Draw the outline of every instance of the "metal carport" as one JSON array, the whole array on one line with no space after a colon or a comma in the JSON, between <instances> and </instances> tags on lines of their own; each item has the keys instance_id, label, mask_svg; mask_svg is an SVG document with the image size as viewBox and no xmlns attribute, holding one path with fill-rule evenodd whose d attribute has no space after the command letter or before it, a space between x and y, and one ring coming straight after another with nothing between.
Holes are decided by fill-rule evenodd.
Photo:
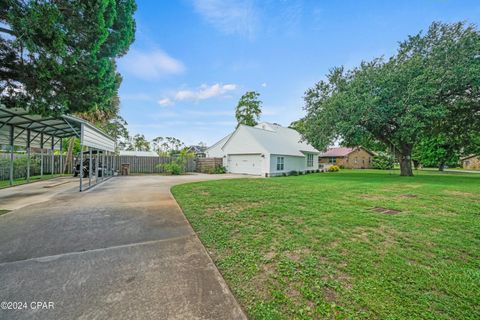
<instances>
[{"instance_id":1,"label":"metal carport","mask_svg":"<svg viewBox=\"0 0 480 320\"><path fill-rule=\"evenodd\" d=\"M80 138L81 149L80 156L80 169L79 190L82 191L113 176L115 144L115 140L88 122L73 116L66 115L55 117L46 117L39 115L29 113L25 110L20 108L14 108L8 109L4 106L0 106L0 144L8 145L10 149L10 171L9 175L10 185L13 185L14 155L14 150L15 146L25 147L27 154L27 182L30 178L30 153L32 148L41 148L41 175L43 175L43 151L46 145L49 146L50 155L53 159L54 151L60 149L64 138L75 137ZM84 184L83 170L84 156L84 149L88 150L88 186ZM95 168L95 184L92 180L93 175L92 164L93 155L92 151L96 154ZM100 181L98 178L99 169L98 165L101 160L102 172ZM63 168L63 158L61 157L61 163ZM53 173L53 160L52 161L52 175Z\"/></svg>"}]
</instances>

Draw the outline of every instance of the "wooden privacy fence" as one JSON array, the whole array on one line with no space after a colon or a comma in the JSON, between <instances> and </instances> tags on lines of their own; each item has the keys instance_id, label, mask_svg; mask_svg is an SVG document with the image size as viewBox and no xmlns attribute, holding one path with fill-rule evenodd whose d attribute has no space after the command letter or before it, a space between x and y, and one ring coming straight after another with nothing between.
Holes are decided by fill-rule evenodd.
<instances>
[{"instance_id":1,"label":"wooden privacy fence","mask_svg":"<svg viewBox=\"0 0 480 320\"><path fill-rule=\"evenodd\" d=\"M131 174L142 173L164 173L163 165L172 162L176 157L157 157L135 156L116 156L115 161L115 170L121 173L121 168L122 164L129 164ZM187 164L185 170L187 172L191 172L195 171L195 159L188 159Z\"/></svg>"},{"instance_id":2,"label":"wooden privacy fence","mask_svg":"<svg viewBox=\"0 0 480 320\"><path fill-rule=\"evenodd\" d=\"M223 166L223 158L197 158L196 161L196 170L197 172L206 173L210 173L216 168L214 167Z\"/></svg>"},{"instance_id":3,"label":"wooden privacy fence","mask_svg":"<svg viewBox=\"0 0 480 320\"><path fill-rule=\"evenodd\" d=\"M120 156L116 155L114 160L115 162L114 170L118 171L121 175L121 168L122 164L129 164L131 174L137 174L141 173L145 174L160 173L164 172L162 165L173 161L176 157L156 157L134 156ZM21 178L26 178L27 174L27 155L22 153L14 153L14 179ZM215 167L210 164L210 158L200 158L198 159L188 159L185 170L187 172L193 172L200 168ZM0 153L0 180L8 180L10 169L10 153ZM30 176L41 175L41 157L40 153L32 153L30 163ZM47 175L52 173L52 160L51 155L45 152L43 156L43 174ZM61 173L61 164L65 164L66 156L54 155L53 162L53 173L57 174ZM221 165L222 158L214 158L220 160L216 160L212 163L218 163ZM74 158L78 161L78 157Z\"/></svg>"}]
</instances>

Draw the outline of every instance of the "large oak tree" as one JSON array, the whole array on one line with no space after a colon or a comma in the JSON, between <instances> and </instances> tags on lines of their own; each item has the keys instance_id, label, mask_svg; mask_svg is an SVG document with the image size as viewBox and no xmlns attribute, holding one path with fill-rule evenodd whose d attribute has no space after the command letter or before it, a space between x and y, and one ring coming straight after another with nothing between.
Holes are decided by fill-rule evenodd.
<instances>
[{"instance_id":1,"label":"large oak tree","mask_svg":"<svg viewBox=\"0 0 480 320\"><path fill-rule=\"evenodd\" d=\"M426 34L420 33L401 43L396 55L387 60L381 58L366 62L351 70L346 70L342 67L332 69L325 80L319 82L305 93L305 137L319 149L324 149L335 140L340 140L344 145L352 146L379 141L395 151L401 166L401 175L409 176L413 175L411 163L412 152L419 142L426 137L437 136L441 133L445 136L454 135L456 140L469 145L471 134L480 131L480 34L475 26L462 23L449 24L433 23Z\"/></svg>"}]
</instances>

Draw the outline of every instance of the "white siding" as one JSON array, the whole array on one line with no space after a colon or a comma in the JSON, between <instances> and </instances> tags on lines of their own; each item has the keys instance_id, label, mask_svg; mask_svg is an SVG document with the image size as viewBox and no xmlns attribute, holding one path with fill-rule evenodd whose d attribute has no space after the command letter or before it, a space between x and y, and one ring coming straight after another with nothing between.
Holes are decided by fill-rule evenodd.
<instances>
[{"instance_id":1,"label":"white siding","mask_svg":"<svg viewBox=\"0 0 480 320\"><path fill-rule=\"evenodd\" d=\"M283 173L287 173L294 170L297 171L306 171L306 157L281 155L277 155L271 154L270 157L270 170L269 175L275 176L276 175L280 175ZM277 157L284 157L284 170L277 170ZM318 163L318 158L317 161Z\"/></svg>"},{"instance_id":2,"label":"white siding","mask_svg":"<svg viewBox=\"0 0 480 320\"><path fill-rule=\"evenodd\" d=\"M223 157L225 156L225 152L222 149L225 143L231 135L229 135L223 138L219 141L209 148L208 147L205 151L206 157L216 157L218 158Z\"/></svg>"},{"instance_id":3,"label":"white siding","mask_svg":"<svg viewBox=\"0 0 480 320\"><path fill-rule=\"evenodd\" d=\"M86 146L108 151L115 151L115 142L107 136L95 128L82 122L82 142L84 146Z\"/></svg>"},{"instance_id":4,"label":"white siding","mask_svg":"<svg viewBox=\"0 0 480 320\"><path fill-rule=\"evenodd\" d=\"M223 150L227 155L232 154L266 154L266 151L258 142L248 131L245 126L241 126L235 131L223 147Z\"/></svg>"}]
</instances>

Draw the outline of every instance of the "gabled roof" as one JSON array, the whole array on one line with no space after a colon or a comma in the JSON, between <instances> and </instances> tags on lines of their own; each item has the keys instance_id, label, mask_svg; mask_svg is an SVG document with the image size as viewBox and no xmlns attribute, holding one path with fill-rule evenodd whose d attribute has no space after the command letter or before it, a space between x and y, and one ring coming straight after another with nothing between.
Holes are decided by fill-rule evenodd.
<instances>
[{"instance_id":1,"label":"gabled roof","mask_svg":"<svg viewBox=\"0 0 480 320\"><path fill-rule=\"evenodd\" d=\"M357 149L362 149L371 154L371 155L375 155L374 153L362 147L348 148L350 147L333 147L335 148L330 148L326 151L319 154L319 157L345 157L347 156L354 151L359 150Z\"/></svg>"},{"instance_id":2,"label":"gabled roof","mask_svg":"<svg viewBox=\"0 0 480 320\"><path fill-rule=\"evenodd\" d=\"M193 152L196 153L204 153L207 148L203 146L195 145L193 145L188 147L188 150Z\"/></svg>"},{"instance_id":3,"label":"gabled roof","mask_svg":"<svg viewBox=\"0 0 480 320\"><path fill-rule=\"evenodd\" d=\"M234 133L230 133L214 144L206 149L205 152L207 152L211 149L218 146L220 147L224 147L223 146L226 142L231 136Z\"/></svg>"},{"instance_id":4,"label":"gabled roof","mask_svg":"<svg viewBox=\"0 0 480 320\"><path fill-rule=\"evenodd\" d=\"M241 130L247 132L258 144L265 152L272 154L300 156L304 156L303 152L318 153L320 152L302 139L301 135L296 131L290 128L283 127L277 124L265 123L261 123L254 127L242 125L240 125L234 133L229 138L222 147L223 150L231 140L232 141L236 133Z\"/></svg>"},{"instance_id":5,"label":"gabled roof","mask_svg":"<svg viewBox=\"0 0 480 320\"><path fill-rule=\"evenodd\" d=\"M472 155L470 155L460 158L461 161L463 161L471 158L478 157L480 158L480 155L470 154Z\"/></svg>"},{"instance_id":6,"label":"gabled roof","mask_svg":"<svg viewBox=\"0 0 480 320\"><path fill-rule=\"evenodd\" d=\"M320 153L319 157L344 157L346 156L355 150L354 148L342 147L334 147L336 148L331 148L327 149L327 151Z\"/></svg>"}]
</instances>

